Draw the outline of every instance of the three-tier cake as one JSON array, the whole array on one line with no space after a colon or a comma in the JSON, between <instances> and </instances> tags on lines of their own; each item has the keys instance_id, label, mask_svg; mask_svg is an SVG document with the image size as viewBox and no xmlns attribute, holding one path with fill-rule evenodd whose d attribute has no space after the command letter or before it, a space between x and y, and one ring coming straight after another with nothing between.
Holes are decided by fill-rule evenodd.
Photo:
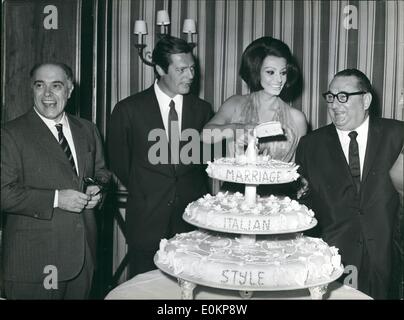
<instances>
[{"instance_id":1,"label":"three-tier cake","mask_svg":"<svg viewBox=\"0 0 404 320\"><path fill-rule=\"evenodd\" d=\"M221 192L214 196L208 194L187 206L183 216L184 220L201 228L197 231L179 234L170 239L161 239L160 248L155 256L155 263L162 271L179 278L184 298L191 298L193 288L197 284L226 289L239 290L242 297L251 297L253 291L261 290L276 291L309 288L312 298L321 298L327 288L327 284L339 278L343 270L337 248L328 246L322 239L303 236L302 231L310 229L317 224L313 211L288 197L278 197L274 196L262 197L256 195L256 189L258 184L274 184L292 182L299 177L297 172L298 166L293 163L286 163L257 155L255 141L250 141L245 155L235 158L222 158L208 164L207 172L209 176L216 179L245 184L245 194Z\"/></svg>"}]
</instances>

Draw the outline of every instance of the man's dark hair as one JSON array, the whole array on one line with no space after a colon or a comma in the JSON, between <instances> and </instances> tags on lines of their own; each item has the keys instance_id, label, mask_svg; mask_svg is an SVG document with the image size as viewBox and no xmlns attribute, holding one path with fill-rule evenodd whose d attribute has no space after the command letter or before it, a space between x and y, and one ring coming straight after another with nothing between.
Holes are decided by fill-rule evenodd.
<instances>
[{"instance_id":1,"label":"man's dark hair","mask_svg":"<svg viewBox=\"0 0 404 320\"><path fill-rule=\"evenodd\" d=\"M369 79L368 78L364 73L357 69L353 68L349 69L345 69L335 74L334 78L339 77L344 77L353 76L357 79L358 87L359 90L367 92L372 92L372 86Z\"/></svg>"},{"instance_id":2,"label":"man's dark hair","mask_svg":"<svg viewBox=\"0 0 404 320\"><path fill-rule=\"evenodd\" d=\"M271 56L285 58L287 65L287 79L284 88L291 88L299 78L299 69L292 55L288 46L283 42L277 39L267 36L265 36L253 41L245 50L242 55L241 63L239 73L240 77L244 80L252 92L258 91L263 89L261 85L260 73L263 62L266 57Z\"/></svg>"},{"instance_id":3,"label":"man's dark hair","mask_svg":"<svg viewBox=\"0 0 404 320\"><path fill-rule=\"evenodd\" d=\"M39 63L33 66L33 67L30 71L30 78L32 78L37 70L41 67L47 65L51 65L60 67L65 73L68 80L69 80L73 82L73 73L71 68L67 65L63 63L57 62L45 62L43 63Z\"/></svg>"},{"instance_id":4,"label":"man's dark hair","mask_svg":"<svg viewBox=\"0 0 404 320\"><path fill-rule=\"evenodd\" d=\"M168 35L164 35L157 43L153 51L152 57L152 61L155 65L154 68L156 76L159 77L159 76L156 70L156 65L160 66L167 74L169 65L172 61L170 56L173 54L188 53L192 52L192 48L185 40Z\"/></svg>"}]
</instances>

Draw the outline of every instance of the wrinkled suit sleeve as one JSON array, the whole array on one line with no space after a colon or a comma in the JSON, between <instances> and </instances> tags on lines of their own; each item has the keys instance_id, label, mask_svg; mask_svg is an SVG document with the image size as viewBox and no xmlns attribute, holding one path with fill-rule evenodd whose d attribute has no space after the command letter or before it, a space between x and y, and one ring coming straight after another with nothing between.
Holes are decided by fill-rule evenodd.
<instances>
[{"instance_id":1,"label":"wrinkled suit sleeve","mask_svg":"<svg viewBox=\"0 0 404 320\"><path fill-rule=\"evenodd\" d=\"M115 174L125 187L128 187L131 159L130 122L129 116L127 113L126 105L118 103L113 112L110 119L110 123L108 139L108 154L110 169Z\"/></svg>"},{"instance_id":2,"label":"wrinkled suit sleeve","mask_svg":"<svg viewBox=\"0 0 404 320\"><path fill-rule=\"evenodd\" d=\"M105 159L103 147L103 142L99 132L95 125L94 124L94 128L95 150L96 150L95 157L95 162L94 166L95 170L95 178L99 181L106 185L110 182L111 174L111 172L107 169Z\"/></svg>"},{"instance_id":3,"label":"wrinkled suit sleeve","mask_svg":"<svg viewBox=\"0 0 404 320\"><path fill-rule=\"evenodd\" d=\"M23 185L24 174L22 162L23 160L17 144L12 135L7 129L2 128L1 133L1 210L13 214L24 215L47 220L51 219L54 210L53 205L55 190L38 189Z\"/></svg>"}]
</instances>

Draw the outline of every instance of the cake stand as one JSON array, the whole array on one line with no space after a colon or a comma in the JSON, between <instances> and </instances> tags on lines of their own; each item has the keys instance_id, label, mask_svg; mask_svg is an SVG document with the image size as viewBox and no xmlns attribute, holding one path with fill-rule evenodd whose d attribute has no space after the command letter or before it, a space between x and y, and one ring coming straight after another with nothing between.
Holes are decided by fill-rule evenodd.
<instances>
[{"instance_id":1,"label":"cake stand","mask_svg":"<svg viewBox=\"0 0 404 320\"><path fill-rule=\"evenodd\" d=\"M193 299L193 290L199 285L221 289L238 291L242 299L250 299L253 295L254 291L285 291L305 289L309 290L311 299L316 300L321 300L327 291L328 284L338 279L343 273L343 268L334 270L330 277L326 280L309 283L302 286L297 286L293 285L289 286L263 287L249 288L245 290L240 290L240 286L225 285L214 282L204 281L198 278L186 274L176 275L173 270L162 264L159 264L157 260L157 256L155 256L154 261L160 270L176 278L181 289L181 298L186 300Z\"/></svg>"},{"instance_id":2,"label":"cake stand","mask_svg":"<svg viewBox=\"0 0 404 320\"><path fill-rule=\"evenodd\" d=\"M328 284L338 279L343 273L343 266L334 269L331 275L325 279L308 282L303 285L270 286L256 287L249 286L245 288L233 285L207 281L183 272L179 274L175 273L173 269L164 264L159 262L157 252L154 258L154 262L159 269L168 274L177 278L181 291L181 295L182 299L193 299L193 292L196 286L200 285L217 288L231 290L237 290L243 299L250 299L253 295L253 291L283 291L288 290L309 289L311 299L322 299L327 290ZM288 234L287 233L298 235L301 232L312 228L317 224L317 220L313 218L313 222L306 226L293 229L285 230L279 232L265 231L259 231L255 232L240 230L236 232L216 227L208 226L198 223L187 218L184 213L183 219L189 223L195 225L201 229L221 232L225 234L239 234L238 238L241 243L249 244L253 244L257 241L256 236L261 235ZM249 205L255 205L257 197L256 191L258 185L254 184L245 184L245 202ZM257 153L255 141L251 138L246 151L246 155L249 162L254 163ZM233 182L240 183L239 181L231 181Z\"/></svg>"}]
</instances>

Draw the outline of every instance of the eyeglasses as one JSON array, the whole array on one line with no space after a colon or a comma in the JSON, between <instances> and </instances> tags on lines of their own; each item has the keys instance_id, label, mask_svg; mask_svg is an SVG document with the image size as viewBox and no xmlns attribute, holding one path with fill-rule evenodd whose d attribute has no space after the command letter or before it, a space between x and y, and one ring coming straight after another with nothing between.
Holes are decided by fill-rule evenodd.
<instances>
[{"instance_id":1,"label":"eyeglasses","mask_svg":"<svg viewBox=\"0 0 404 320\"><path fill-rule=\"evenodd\" d=\"M362 91L354 92L350 93L346 92L341 92L334 94L329 91L322 94L322 95L327 102L328 103L333 103L335 98L336 97L339 102L342 103L346 103L348 100L350 96L364 94L368 92Z\"/></svg>"}]
</instances>

